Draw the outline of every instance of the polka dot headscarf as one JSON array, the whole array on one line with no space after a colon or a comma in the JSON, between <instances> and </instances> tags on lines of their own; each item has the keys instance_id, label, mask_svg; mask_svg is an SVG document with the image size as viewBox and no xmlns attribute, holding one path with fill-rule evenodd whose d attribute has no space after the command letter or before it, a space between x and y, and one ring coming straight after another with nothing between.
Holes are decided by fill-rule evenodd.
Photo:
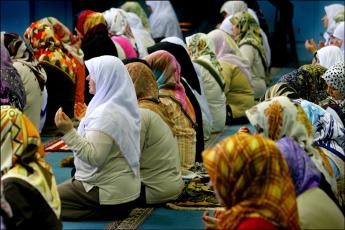
<instances>
[{"instance_id":1,"label":"polka dot headscarf","mask_svg":"<svg viewBox=\"0 0 345 230\"><path fill-rule=\"evenodd\" d=\"M332 86L334 89L339 91L344 98L345 98L345 63L343 62L338 62L332 66L326 71L322 77L327 83L327 84Z\"/></svg>"}]
</instances>

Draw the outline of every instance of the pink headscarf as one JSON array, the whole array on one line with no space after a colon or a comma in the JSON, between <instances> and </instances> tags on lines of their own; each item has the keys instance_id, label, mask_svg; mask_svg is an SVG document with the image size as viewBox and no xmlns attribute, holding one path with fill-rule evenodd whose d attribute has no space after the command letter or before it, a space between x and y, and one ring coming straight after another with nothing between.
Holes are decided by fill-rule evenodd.
<instances>
[{"instance_id":1,"label":"pink headscarf","mask_svg":"<svg viewBox=\"0 0 345 230\"><path fill-rule=\"evenodd\" d=\"M115 42L119 44L125 53L126 57L127 58L138 58L138 55L136 51L133 47L129 40L126 38L122 36L112 36L111 38L113 42Z\"/></svg>"}]
</instances>

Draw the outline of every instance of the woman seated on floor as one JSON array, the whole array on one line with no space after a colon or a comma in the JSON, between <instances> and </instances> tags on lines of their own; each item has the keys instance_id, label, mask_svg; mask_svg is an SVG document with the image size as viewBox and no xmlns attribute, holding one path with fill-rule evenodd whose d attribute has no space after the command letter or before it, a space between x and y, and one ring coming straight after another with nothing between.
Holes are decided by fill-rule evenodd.
<instances>
[{"instance_id":1,"label":"woman seated on floor","mask_svg":"<svg viewBox=\"0 0 345 230\"><path fill-rule=\"evenodd\" d=\"M176 199L182 191L184 184L181 174L181 169L179 155L179 150L176 138L174 136L173 127L168 127L172 122L167 122L166 110L161 110L163 104L159 101L158 92L158 86L156 80L152 71L144 61L136 61L126 64L129 73L133 81L137 96L141 118L141 133L140 140L141 146L140 169L140 175L142 183L144 195L139 196L145 200L139 200L139 204L157 204Z\"/></svg>"},{"instance_id":2,"label":"woman seated on floor","mask_svg":"<svg viewBox=\"0 0 345 230\"><path fill-rule=\"evenodd\" d=\"M15 33L1 32L1 42L6 48L8 50L12 60L13 64L21 78L25 89L26 100L26 104L24 108L23 113L28 116L33 123L38 130L40 126L41 114L41 109L43 101L43 94L47 77L45 71L34 56L32 50L29 49L19 35Z\"/></svg>"},{"instance_id":3,"label":"woman seated on floor","mask_svg":"<svg viewBox=\"0 0 345 230\"><path fill-rule=\"evenodd\" d=\"M225 82L221 72L222 72L222 68L216 56L214 46L210 38L208 38L206 34L202 33L197 33L193 35L186 38L188 50L190 56L192 60L200 70L200 74L204 87L205 94L211 114L212 118L212 126L211 128L212 132L220 132L224 129L226 121L227 112L226 101L226 97L224 93Z\"/></svg>"},{"instance_id":4,"label":"woman seated on floor","mask_svg":"<svg viewBox=\"0 0 345 230\"><path fill-rule=\"evenodd\" d=\"M211 217L208 212L204 212L203 219L206 229L300 229L298 215L295 189L285 161L276 144L271 140L260 135L251 135L243 132L239 132L222 141L215 146L204 151L203 156L204 163L210 177L212 185L214 189L218 199L224 207L224 210L216 211L214 217Z\"/></svg>"},{"instance_id":5,"label":"woman seated on floor","mask_svg":"<svg viewBox=\"0 0 345 230\"><path fill-rule=\"evenodd\" d=\"M201 154L204 149L204 136L203 121L202 112L199 99L201 96L201 88L197 74L194 68L191 60L188 54L187 50L180 45L169 42L159 42L154 45L148 48L148 52L152 53L159 50L164 50L168 52L174 56L176 60L179 64L181 68L181 83L184 88L186 95L190 101L194 109L196 120L197 127L196 128L196 162L202 162Z\"/></svg>"},{"instance_id":6,"label":"woman seated on floor","mask_svg":"<svg viewBox=\"0 0 345 230\"><path fill-rule=\"evenodd\" d=\"M266 90L266 86L270 81L268 71L269 66L262 38L260 34L260 28L253 17L246 11L244 12L239 12L233 15L230 20L233 26L233 35L235 40L238 45L243 56L245 58L249 61L250 71L252 75L255 100L263 96Z\"/></svg>"},{"instance_id":7,"label":"woman seated on floor","mask_svg":"<svg viewBox=\"0 0 345 230\"><path fill-rule=\"evenodd\" d=\"M297 197L298 213L301 226L304 229L344 229L345 225L344 226L345 221L344 217L339 207L337 207L337 201L334 202L320 187L322 180L322 176L309 157L299 144L289 137L285 137L277 141L277 144L287 163L289 171L294 183Z\"/></svg>"},{"instance_id":8,"label":"woman seated on floor","mask_svg":"<svg viewBox=\"0 0 345 230\"><path fill-rule=\"evenodd\" d=\"M6 229L62 229L62 224L60 219L61 205L60 198L58 193L56 181L50 165L44 159L44 149L37 129L27 116L14 107L7 105L2 105L0 109L1 113L1 215L4 220Z\"/></svg>"},{"instance_id":9,"label":"woman seated on floor","mask_svg":"<svg viewBox=\"0 0 345 230\"><path fill-rule=\"evenodd\" d=\"M259 104L246 111L247 116L252 126L254 126L259 134L263 135L270 138L275 141L276 141L284 137L290 137L296 141L307 153L317 168L323 175L327 183L326 184L332 188L325 190L331 198L332 197L337 196L338 200L340 201L337 191L344 188L337 187L335 172L326 153L327 150L314 145L313 128L306 114L301 106L297 103L284 96L280 96L278 97L274 97Z\"/></svg>"},{"instance_id":10,"label":"woman seated on floor","mask_svg":"<svg viewBox=\"0 0 345 230\"><path fill-rule=\"evenodd\" d=\"M82 94L84 93L84 89L83 85L85 80L85 72L83 60L83 53L79 46L79 42L69 30L69 29L54 17L45 17L31 24L26 30L24 34L26 41L31 47L35 56L43 67L47 75L47 80L46 85L48 96L47 107L47 111L45 123L42 133L49 134L55 134L57 131L54 121L55 112L60 107L62 107L67 115L73 118L74 116L75 109L76 95L80 95L80 104L84 103ZM63 89L63 93L61 93L61 89Z\"/></svg>"},{"instance_id":11,"label":"woman seated on floor","mask_svg":"<svg viewBox=\"0 0 345 230\"><path fill-rule=\"evenodd\" d=\"M249 123L245 115L245 111L254 105L254 93L252 83L252 77L249 71L248 61L241 56L239 49L231 37L231 36L221 30L217 29L208 33L207 35L212 41L214 45L217 58L222 68L222 74L225 84L224 92L226 96L227 104L227 125L233 125L241 123Z\"/></svg>"},{"instance_id":12,"label":"woman seated on floor","mask_svg":"<svg viewBox=\"0 0 345 230\"><path fill-rule=\"evenodd\" d=\"M181 167L183 171L188 170L194 165L196 156L196 130L195 123L196 121L194 109L189 99L186 95L184 89L180 81L180 66L173 55L166 51L160 50L147 55L144 59L148 62L155 76L158 86L160 99L166 106L169 117L174 123L174 128L179 148Z\"/></svg>"},{"instance_id":13,"label":"woman seated on floor","mask_svg":"<svg viewBox=\"0 0 345 230\"><path fill-rule=\"evenodd\" d=\"M94 96L87 107L86 114L79 125L78 132L73 128L73 124L66 114L60 109L56 112L55 121L57 126L64 135L62 139L74 153L74 163L76 170L74 177L58 187L62 203L61 217L65 220L115 219L126 217L132 208L135 199L139 198L140 192L139 163L140 151L140 116L133 84L126 68L119 58L107 55L91 59L85 62L88 72L89 90Z\"/></svg>"}]
</instances>

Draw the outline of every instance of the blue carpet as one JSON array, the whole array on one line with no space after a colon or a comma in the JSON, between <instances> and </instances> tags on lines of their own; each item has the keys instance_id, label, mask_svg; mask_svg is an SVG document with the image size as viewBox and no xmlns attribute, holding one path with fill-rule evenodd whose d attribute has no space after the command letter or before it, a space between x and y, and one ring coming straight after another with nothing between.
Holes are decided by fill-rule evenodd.
<instances>
[{"instance_id":1,"label":"blue carpet","mask_svg":"<svg viewBox=\"0 0 345 230\"><path fill-rule=\"evenodd\" d=\"M176 210L165 208L158 208L153 211L150 217L148 217L145 221L138 229L204 229L202 221L202 215L204 211L188 211Z\"/></svg>"},{"instance_id":2,"label":"blue carpet","mask_svg":"<svg viewBox=\"0 0 345 230\"><path fill-rule=\"evenodd\" d=\"M109 222L103 221L97 221L79 222L70 222L64 221L63 224L63 229L74 229L72 230L79 229L88 229L92 230L105 229L105 228Z\"/></svg>"},{"instance_id":3,"label":"blue carpet","mask_svg":"<svg viewBox=\"0 0 345 230\"><path fill-rule=\"evenodd\" d=\"M50 152L52 153L48 153L45 158L47 161L51 166L56 178L57 184L60 184L70 178L71 178L71 168L69 167L60 167L59 165L61 160L69 156L73 155L72 152Z\"/></svg>"}]
</instances>

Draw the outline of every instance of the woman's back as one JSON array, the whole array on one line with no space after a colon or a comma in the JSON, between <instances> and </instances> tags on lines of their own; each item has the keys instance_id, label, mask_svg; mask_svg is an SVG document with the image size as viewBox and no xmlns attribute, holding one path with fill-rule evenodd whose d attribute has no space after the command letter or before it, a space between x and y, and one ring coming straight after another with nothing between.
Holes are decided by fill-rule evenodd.
<instances>
[{"instance_id":1,"label":"woman's back","mask_svg":"<svg viewBox=\"0 0 345 230\"><path fill-rule=\"evenodd\" d=\"M244 74L239 67L229 62L224 61L220 61L220 65L222 66L222 74L224 78L225 84L224 92L226 96L227 102L231 109L232 114L232 118L237 118L245 116L245 110L251 108L254 104L254 93L251 85L247 78Z\"/></svg>"},{"instance_id":2,"label":"woman's back","mask_svg":"<svg viewBox=\"0 0 345 230\"><path fill-rule=\"evenodd\" d=\"M148 109L139 109L141 116L141 150L140 167L141 179L146 188L146 204L162 203L174 199L180 194L184 186L182 179L178 144L169 127L158 114Z\"/></svg>"}]
</instances>

